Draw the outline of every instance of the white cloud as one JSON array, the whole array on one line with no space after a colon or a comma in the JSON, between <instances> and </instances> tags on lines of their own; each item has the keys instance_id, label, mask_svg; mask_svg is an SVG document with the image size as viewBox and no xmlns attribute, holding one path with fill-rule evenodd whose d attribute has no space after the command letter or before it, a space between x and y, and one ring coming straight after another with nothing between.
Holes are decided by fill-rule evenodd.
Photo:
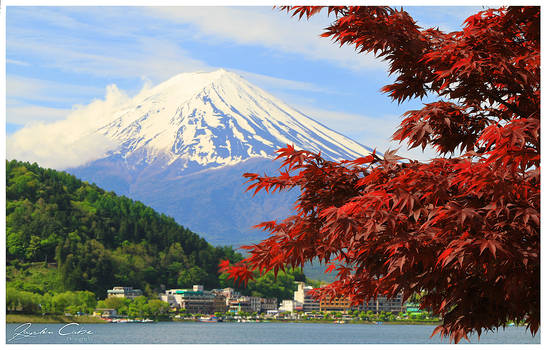
<instances>
[{"instance_id":1,"label":"white cloud","mask_svg":"<svg viewBox=\"0 0 546 350\"><path fill-rule=\"evenodd\" d=\"M113 76L123 78L145 77L152 78L157 81L161 81L181 72L201 70L210 68L207 64L192 58L176 44L169 41L156 38L142 37L136 41L123 44L117 47L107 46L102 46L97 43L78 42L72 39L67 41L59 40L53 42L12 40L8 43L10 51L23 53L40 58L43 66L59 69L66 72L77 73L85 73L97 76L109 77Z\"/></svg>"},{"instance_id":2,"label":"white cloud","mask_svg":"<svg viewBox=\"0 0 546 350\"><path fill-rule=\"evenodd\" d=\"M357 70L364 69L386 69L386 64L368 54L357 54L351 46L340 47L326 38L318 37L333 19L327 19L323 13L308 20L299 20L270 7L155 7L149 9L148 14L179 23L190 23L200 30L193 35L197 38L212 40L227 39L238 44L249 45L257 45L275 50L304 55L306 59L331 61L346 68Z\"/></svg>"},{"instance_id":3,"label":"white cloud","mask_svg":"<svg viewBox=\"0 0 546 350\"><path fill-rule=\"evenodd\" d=\"M26 62L12 59L6 59L6 64L12 64L22 66L30 66L30 64Z\"/></svg>"},{"instance_id":4,"label":"white cloud","mask_svg":"<svg viewBox=\"0 0 546 350\"><path fill-rule=\"evenodd\" d=\"M411 6L403 8L416 20L416 23L423 28L438 28L444 32L461 31L463 27L463 22L472 15L480 11L484 10L484 7L476 6Z\"/></svg>"},{"instance_id":5,"label":"white cloud","mask_svg":"<svg viewBox=\"0 0 546 350\"><path fill-rule=\"evenodd\" d=\"M306 91L313 92L319 92L333 94L339 94L339 92L316 85L312 83L273 77L261 74L254 73L241 70L232 70L239 74L244 78L252 83L261 87L265 90L275 89L292 90Z\"/></svg>"},{"instance_id":6,"label":"white cloud","mask_svg":"<svg viewBox=\"0 0 546 350\"><path fill-rule=\"evenodd\" d=\"M106 95L104 100L96 100L86 106L77 106L66 119L50 123L36 122L28 125L7 138L6 149L8 159L14 159L37 162L42 166L60 169L81 165L101 157L110 150L114 149L117 145L108 138L92 133L111 116L112 112L119 109L131 100L128 96L114 85L107 87Z\"/></svg>"},{"instance_id":7,"label":"white cloud","mask_svg":"<svg viewBox=\"0 0 546 350\"><path fill-rule=\"evenodd\" d=\"M159 23L165 35L149 34L132 16L130 21L124 18L134 13L145 22L150 20L143 8L127 7L104 8L100 7L81 8L75 7L52 9L40 7L29 9L16 8L8 18L15 22L18 17L41 24L33 26L13 22L8 24L6 36L6 55L11 58L26 57L27 61L45 70L55 69L72 74L88 74L96 77L123 78L145 77L158 82L182 72L201 70L210 68L207 64L197 59L192 58L191 54L181 48L176 40L172 40L173 35L181 35L174 27L171 31ZM80 18L87 18L83 22Z\"/></svg>"},{"instance_id":8,"label":"white cloud","mask_svg":"<svg viewBox=\"0 0 546 350\"><path fill-rule=\"evenodd\" d=\"M6 76L6 95L8 99L8 105L13 104L19 105L26 104L21 101L30 101L49 102L67 104L71 105L75 104L88 102L92 98L102 93L104 89L88 86L72 84L40 79L11 75Z\"/></svg>"}]
</instances>

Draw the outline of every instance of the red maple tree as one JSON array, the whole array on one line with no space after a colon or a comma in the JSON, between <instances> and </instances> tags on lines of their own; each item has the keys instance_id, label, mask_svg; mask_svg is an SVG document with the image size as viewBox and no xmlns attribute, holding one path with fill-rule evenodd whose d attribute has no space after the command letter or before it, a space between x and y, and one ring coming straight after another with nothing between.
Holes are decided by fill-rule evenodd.
<instances>
[{"instance_id":1,"label":"red maple tree","mask_svg":"<svg viewBox=\"0 0 546 350\"><path fill-rule=\"evenodd\" d=\"M253 277L253 271L277 270L302 265L316 258L337 272L337 281L315 291L318 298L349 297L355 305L382 295L389 297L402 293L404 301L415 293L421 293L420 306L442 317L443 323L434 330L458 343L470 333L495 329L513 321L526 323L534 336L539 327L540 121L540 7L513 7L485 10L468 18L462 31L445 33L437 29L421 29L406 11L387 7L327 7L328 12L336 21L321 34L341 44L353 45L358 52L372 52L389 63L395 82L382 88L395 101L432 96L438 97L436 102L425 104L422 109L408 111L393 138L407 141L411 147L433 146L443 157L424 162L402 159L392 152L339 162L325 160L318 154L288 146L278 151L283 163L279 176L244 175L250 183L248 189L272 191L299 188L301 192L295 206L296 214L280 222L272 221L256 225L271 233L269 237L258 244L242 247L249 251L249 257L239 264L222 263L219 269L244 282ZM293 15L307 18L321 11L322 7L283 7Z\"/></svg>"}]
</instances>

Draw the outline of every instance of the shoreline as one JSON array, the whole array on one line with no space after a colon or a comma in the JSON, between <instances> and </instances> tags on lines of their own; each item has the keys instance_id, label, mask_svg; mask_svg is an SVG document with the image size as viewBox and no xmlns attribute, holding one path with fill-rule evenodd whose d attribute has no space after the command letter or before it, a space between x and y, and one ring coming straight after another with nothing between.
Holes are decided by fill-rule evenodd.
<instances>
[{"instance_id":1,"label":"shoreline","mask_svg":"<svg viewBox=\"0 0 546 350\"><path fill-rule=\"evenodd\" d=\"M93 316L75 316L53 315L45 315L13 314L6 314L6 323L57 323L61 324L74 322L82 324L107 324L109 322ZM419 322L402 320L396 321L382 321L379 324L373 321L362 321L347 321L342 324L358 324L381 325L438 325L442 322L434 321L427 321ZM313 323L338 324L333 320L288 320L265 319L256 322L252 321L249 323ZM193 320L161 320L158 322L200 322ZM237 323L237 320L225 320L222 322L231 323Z\"/></svg>"},{"instance_id":2,"label":"shoreline","mask_svg":"<svg viewBox=\"0 0 546 350\"><path fill-rule=\"evenodd\" d=\"M90 316L75 316L53 315L43 315L21 314L6 314L6 323L60 323L58 324L66 323L70 323L74 322L82 324L88 324L109 323L105 321L98 317Z\"/></svg>"}]
</instances>

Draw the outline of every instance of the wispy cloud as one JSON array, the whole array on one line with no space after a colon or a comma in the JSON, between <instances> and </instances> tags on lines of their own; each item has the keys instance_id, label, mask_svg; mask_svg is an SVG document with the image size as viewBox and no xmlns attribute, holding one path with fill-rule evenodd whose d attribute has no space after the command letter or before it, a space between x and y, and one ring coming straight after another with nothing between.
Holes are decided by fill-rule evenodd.
<instances>
[{"instance_id":1,"label":"wispy cloud","mask_svg":"<svg viewBox=\"0 0 546 350\"><path fill-rule=\"evenodd\" d=\"M301 91L316 92L326 93L333 94L339 94L339 92L320 86L310 82L305 82L299 81L268 76L266 75L249 72L241 70L232 70L239 74L249 81L264 88L265 90L272 89L295 90Z\"/></svg>"},{"instance_id":2,"label":"wispy cloud","mask_svg":"<svg viewBox=\"0 0 546 350\"><path fill-rule=\"evenodd\" d=\"M307 59L333 62L344 67L357 70L364 69L385 69L386 65L372 55L362 54L357 54L352 47L340 47L327 39L318 37L323 30L331 21L324 15L319 15L309 21L304 20L300 21L288 15L270 7L158 7L150 9L149 14L164 19L179 23L190 23L197 29L194 36L208 40L229 40L240 45L258 45L276 51L280 51L302 55Z\"/></svg>"},{"instance_id":3,"label":"wispy cloud","mask_svg":"<svg viewBox=\"0 0 546 350\"><path fill-rule=\"evenodd\" d=\"M104 77L113 76L123 78L146 77L159 81L164 80L180 72L200 70L209 68L209 66L201 61L191 58L187 53L174 43L156 38L142 37L136 41L124 43L116 47L108 46L102 46L98 43L83 43L72 40L68 43L61 39L55 42L31 41L14 40L9 42L8 51L14 53L26 53L43 59L42 65L48 67L71 73L82 73Z\"/></svg>"},{"instance_id":4,"label":"wispy cloud","mask_svg":"<svg viewBox=\"0 0 546 350\"><path fill-rule=\"evenodd\" d=\"M426 6L412 6L403 8L417 21L418 25L424 28L438 28L443 31L447 32L458 31L462 30L464 20L465 20L470 16L484 9L483 7L477 6L438 6L434 7Z\"/></svg>"},{"instance_id":5,"label":"wispy cloud","mask_svg":"<svg viewBox=\"0 0 546 350\"><path fill-rule=\"evenodd\" d=\"M181 48L177 40L173 40L173 32L180 32L161 24L155 28L152 22L153 18L146 15L144 8L133 7L123 8L79 7L56 8L34 7L32 8L10 8L7 15L6 52L9 64L20 61L22 57L43 69L54 69L65 73L84 74L97 77L116 78L126 78L145 77L157 82L168 78L180 72L200 70L210 68L207 64L198 59L194 59L189 52ZM124 19L131 14L137 15L129 19Z\"/></svg>"},{"instance_id":6,"label":"wispy cloud","mask_svg":"<svg viewBox=\"0 0 546 350\"><path fill-rule=\"evenodd\" d=\"M65 119L70 114L71 110L33 105L25 105L21 106L11 106L6 108L6 122L11 124L24 125L37 121L48 122Z\"/></svg>"},{"instance_id":7,"label":"wispy cloud","mask_svg":"<svg viewBox=\"0 0 546 350\"><path fill-rule=\"evenodd\" d=\"M20 66L29 66L31 65L27 62L11 59L6 59L6 64L12 64Z\"/></svg>"},{"instance_id":8,"label":"wispy cloud","mask_svg":"<svg viewBox=\"0 0 546 350\"><path fill-rule=\"evenodd\" d=\"M405 143L401 143L392 140L392 135L397 129L401 121L400 117L393 115L371 116L327 110L307 105L300 105L296 107L303 113L314 119L366 146L377 149L377 151L383 153L389 149L391 150L398 149L398 154L407 158L425 161L437 156L437 152L427 147L424 152L420 149L409 149Z\"/></svg>"},{"instance_id":9,"label":"wispy cloud","mask_svg":"<svg viewBox=\"0 0 546 350\"><path fill-rule=\"evenodd\" d=\"M104 89L86 85L81 85L64 83L48 80L25 77L13 75L6 76L6 94L11 101L30 101L58 103L69 104L86 103L93 98L102 94Z\"/></svg>"}]
</instances>

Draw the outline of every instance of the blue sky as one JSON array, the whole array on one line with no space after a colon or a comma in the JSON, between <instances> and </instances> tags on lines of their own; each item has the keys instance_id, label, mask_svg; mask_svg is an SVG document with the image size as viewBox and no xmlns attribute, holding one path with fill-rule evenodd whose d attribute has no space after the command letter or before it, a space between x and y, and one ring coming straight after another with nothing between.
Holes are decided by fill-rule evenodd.
<instances>
[{"instance_id":1,"label":"blue sky","mask_svg":"<svg viewBox=\"0 0 546 350\"><path fill-rule=\"evenodd\" d=\"M106 87L114 84L129 96L135 95L145 84L156 84L178 73L223 68L234 71L312 117L365 145L381 150L398 145L388 142L404 111L421 107L422 101L412 101L399 105L380 92L380 88L389 82L385 64L370 55L356 54L351 47L341 47L318 35L332 21L324 15L301 21L270 7L21 7L7 6L6 13L6 129L8 138L37 124L48 124L67 118L73 111L98 99L105 99ZM434 26L447 31L458 30L466 17L478 11L481 7L405 7L407 11L424 27ZM400 153L425 160L433 152L407 151L402 149Z\"/></svg>"}]
</instances>

